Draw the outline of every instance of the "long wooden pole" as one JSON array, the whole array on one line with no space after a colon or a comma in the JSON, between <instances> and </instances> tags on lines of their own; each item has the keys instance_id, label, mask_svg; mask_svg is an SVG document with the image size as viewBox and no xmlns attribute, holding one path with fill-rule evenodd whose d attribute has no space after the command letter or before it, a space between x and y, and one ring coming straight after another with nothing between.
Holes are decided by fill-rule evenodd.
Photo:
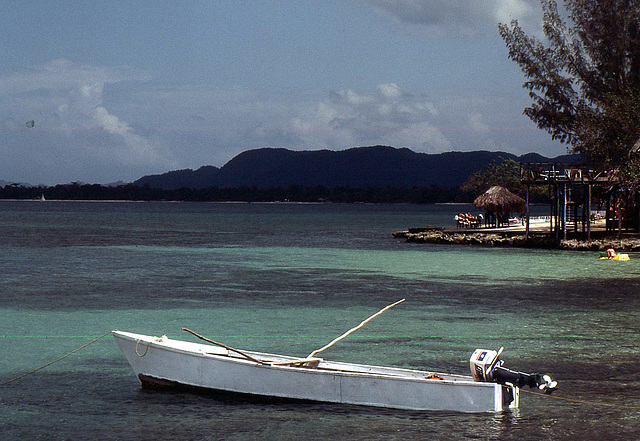
<instances>
[{"instance_id":1,"label":"long wooden pole","mask_svg":"<svg viewBox=\"0 0 640 441\"><path fill-rule=\"evenodd\" d=\"M328 344L321 348L312 352L307 358L313 357L317 354L327 349L336 343L362 327L367 323L387 310L405 301L407 299L402 299L392 304L387 306L365 320L363 321L357 326L351 329L335 339Z\"/></svg>"},{"instance_id":2,"label":"long wooden pole","mask_svg":"<svg viewBox=\"0 0 640 441\"><path fill-rule=\"evenodd\" d=\"M261 364L268 364L270 363L255 358L239 350L233 348L222 343L217 342L207 338L187 328L183 327L181 329L186 332L190 333L200 339L207 342L224 348L230 351L235 352L249 360Z\"/></svg>"}]
</instances>

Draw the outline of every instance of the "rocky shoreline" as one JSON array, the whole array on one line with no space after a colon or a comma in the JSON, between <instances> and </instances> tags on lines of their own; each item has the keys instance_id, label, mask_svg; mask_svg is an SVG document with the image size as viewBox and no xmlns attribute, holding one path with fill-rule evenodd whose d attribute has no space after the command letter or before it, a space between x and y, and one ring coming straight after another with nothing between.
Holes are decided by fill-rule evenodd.
<instances>
[{"instance_id":1,"label":"rocky shoreline","mask_svg":"<svg viewBox=\"0 0 640 441\"><path fill-rule=\"evenodd\" d=\"M393 233L394 238L404 238L407 242L416 243L471 245L494 247L510 247L555 249L585 251L603 251L611 247L618 251L629 252L640 252L640 239L636 237L625 237L621 238L611 237L605 237L589 240L572 239L564 240L559 240L547 234L532 233L525 239L525 234L515 233L459 231L447 231L438 227L430 226L423 228L414 228Z\"/></svg>"}]
</instances>

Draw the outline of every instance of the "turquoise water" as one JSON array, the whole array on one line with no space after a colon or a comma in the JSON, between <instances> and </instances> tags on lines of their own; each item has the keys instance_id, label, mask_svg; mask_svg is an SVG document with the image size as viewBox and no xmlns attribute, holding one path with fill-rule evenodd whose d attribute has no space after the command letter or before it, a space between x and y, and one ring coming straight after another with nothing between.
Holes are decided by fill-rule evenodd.
<instances>
[{"instance_id":1,"label":"turquoise water","mask_svg":"<svg viewBox=\"0 0 640 441\"><path fill-rule=\"evenodd\" d=\"M631 255L631 262L598 261L596 253L411 244L392 238L391 232L426 224L449 225L455 212L471 210L460 206L13 202L0 201L0 383L60 357L112 329L189 339L193 338L179 329L184 326L235 347L305 356L400 297L408 299L322 354L328 359L467 374L469 357L475 348L505 348L503 359L512 368L552 373L561 384L556 396L568 401L522 393L520 410L501 414L416 413L320 404L258 404L183 393L154 393L143 391L110 336L43 370L0 388L0 431L3 439L105 439L109 440L190 439L570 439L604 436L631 439L639 438L640 383L637 345L640 326L640 256Z\"/></svg>"}]
</instances>

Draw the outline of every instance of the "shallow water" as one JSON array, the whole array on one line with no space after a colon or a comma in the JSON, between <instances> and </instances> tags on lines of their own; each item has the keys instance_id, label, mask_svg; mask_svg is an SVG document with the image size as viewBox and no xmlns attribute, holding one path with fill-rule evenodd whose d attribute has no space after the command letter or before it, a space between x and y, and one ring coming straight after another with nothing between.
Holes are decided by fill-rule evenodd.
<instances>
[{"instance_id":1,"label":"shallow water","mask_svg":"<svg viewBox=\"0 0 640 441\"><path fill-rule=\"evenodd\" d=\"M400 297L408 299L322 354L328 359L467 374L469 357L475 348L506 348L502 358L511 368L552 373L561 384L553 399L522 392L519 411L473 415L450 412L407 412L321 404L259 404L184 393L153 393L143 391L110 336L41 371L0 388L0 431L3 439L103 439L108 440L197 439L515 439L639 438L640 382L637 347L640 324L639 255L628 262L599 261L595 253L410 244L390 237L393 231L430 224L448 225L456 212L471 208L454 206L11 202L0 202L0 383L51 361L113 329L190 339L179 327L184 326L235 347L303 356L318 348Z\"/></svg>"}]
</instances>

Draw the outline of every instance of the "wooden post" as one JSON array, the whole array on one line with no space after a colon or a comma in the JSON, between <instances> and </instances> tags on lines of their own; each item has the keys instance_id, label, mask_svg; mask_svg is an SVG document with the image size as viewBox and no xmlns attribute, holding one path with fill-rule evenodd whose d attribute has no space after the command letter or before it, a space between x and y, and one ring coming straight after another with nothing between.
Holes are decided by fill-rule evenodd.
<instances>
[{"instance_id":1,"label":"wooden post","mask_svg":"<svg viewBox=\"0 0 640 441\"><path fill-rule=\"evenodd\" d=\"M556 239L560 239L560 186L556 181L554 189L556 195L556 199L553 205L555 212L553 216L555 223L553 227L553 231Z\"/></svg>"},{"instance_id":2,"label":"wooden post","mask_svg":"<svg viewBox=\"0 0 640 441\"><path fill-rule=\"evenodd\" d=\"M585 203L587 208L587 221L586 219L587 225L587 240L590 241L591 239L591 205L592 189L592 185L590 182L588 185L587 195L587 199Z\"/></svg>"},{"instance_id":3,"label":"wooden post","mask_svg":"<svg viewBox=\"0 0 640 441\"><path fill-rule=\"evenodd\" d=\"M563 186L563 198L562 219L563 240L567 241L567 185L566 182Z\"/></svg>"},{"instance_id":4,"label":"wooden post","mask_svg":"<svg viewBox=\"0 0 640 441\"><path fill-rule=\"evenodd\" d=\"M615 204L616 210L615 212L617 216L618 220L618 238L621 238L622 232L622 222L621 199L619 195L617 195Z\"/></svg>"},{"instance_id":5,"label":"wooden post","mask_svg":"<svg viewBox=\"0 0 640 441\"><path fill-rule=\"evenodd\" d=\"M550 187L551 198L552 202L551 207L551 216L550 233L554 234L556 227L557 222L556 215L557 193L556 185L554 184L552 188Z\"/></svg>"},{"instance_id":6,"label":"wooden post","mask_svg":"<svg viewBox=\"0 0 640 441\"><path fill-rule=\"evenodd\" d=\"M525 240L528 240L529 235L530 223L530 219L529 198L529 189L530 185L528 183L526 186L526 221L525 236Z\"/></svg>"}]
</instances>

